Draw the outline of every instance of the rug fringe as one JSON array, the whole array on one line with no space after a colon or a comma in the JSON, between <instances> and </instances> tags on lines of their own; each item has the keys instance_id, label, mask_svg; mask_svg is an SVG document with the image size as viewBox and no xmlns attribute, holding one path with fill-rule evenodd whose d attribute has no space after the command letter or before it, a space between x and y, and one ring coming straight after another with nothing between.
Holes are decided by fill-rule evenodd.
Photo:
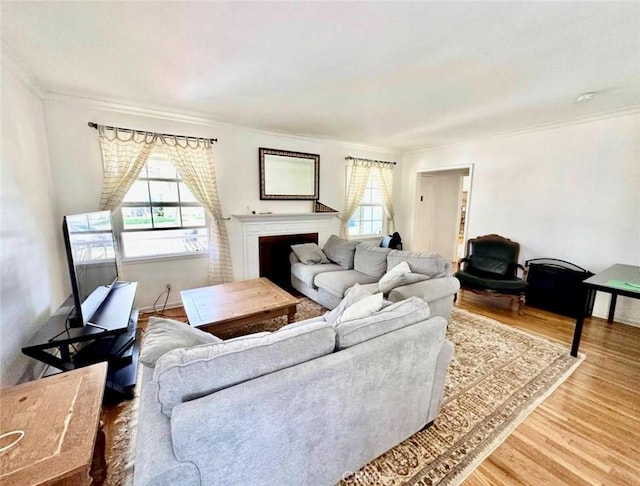
<instances>
[{"instance_id":1,"label":"rug fringe","mask_svg":"<svg viewBox=\"0 0 640 486\"><path fill-rule=\"evenodd\" d=\"M473 473L474 470L498 448L516 429L519 425L523 423L530 414L539 406L562 384L566 381L586 358L585 354L579 353L578 357L573 359L577 360L563 373L559 377L556 382L537 398L525 409L520 412L513 421L488 444L478 454L471 462L448 481L446 482L447 486L458 486ZM497 321L500 324L505 325Z\"/></svg>"}]
</instances>

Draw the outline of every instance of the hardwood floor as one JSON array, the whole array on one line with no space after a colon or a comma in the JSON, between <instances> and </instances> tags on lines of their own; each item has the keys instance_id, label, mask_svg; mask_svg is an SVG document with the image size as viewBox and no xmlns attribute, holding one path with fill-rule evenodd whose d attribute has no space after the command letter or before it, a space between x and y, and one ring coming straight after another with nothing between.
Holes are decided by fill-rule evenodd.
<instances>
[{"instance_id":1,"label":"hardwood floor","mask_svg":"<svg viewBox=\"0 0 640 486\"><path fill-rule=\"evenodd\" d=\"M640 485L640 329L618 323L608 324L603 319L591 318L585 320L580 352L586 354L586 359L570 377L515 430L498 449L485 460L463 484L467 486L510 485ZM559 341L570 347L575 319L524 306L524 316L517 315L517 304L510 307L505 300L461 292L456 306L492 318L509 325ZM184 311L180 308L166 311L169 317L185 320ZM106 431L113 430L112 414L106 413ZM147 315L141 317L141 324L146 324Z\"/></svg>"},{"instance_id":2,"label":"hardwood floor","mask_svg":"<svg viewBox=\"0 0 640 486\"><path fill-rule=\"evenodd\" d=\"M594 317L586 320L580 350L587 357L573 374L511 434L499 448L485 460L463 484L467 486L506 485L640 485L640 329ZM511 309L506 301L462 292L456 306L489 317L510 325L565 343L569 348L572 340L575 319L524 306L524 315L518 317L515 304Z\"/></svg>"}]
</instances>

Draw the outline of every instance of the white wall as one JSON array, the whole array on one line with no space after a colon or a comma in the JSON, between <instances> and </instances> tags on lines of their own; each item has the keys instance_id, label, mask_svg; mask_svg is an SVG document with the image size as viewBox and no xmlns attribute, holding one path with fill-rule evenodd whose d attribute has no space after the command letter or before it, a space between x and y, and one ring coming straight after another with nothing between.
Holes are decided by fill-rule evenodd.
<instances>
[{"instance_id":1,"label":"white wall","mask_svg":"<svg viewBox=\"0 0 640 486\"><path fill-rule=\"evenodd\" d=\"M416 172L420 170L474 164L468 220L468 237L497 233L519 242L521 246L521 263L530 258L547 257L567 260L596 273L615 263L640 264L640 114L628 115L433 150L406 154L402 160L402 180L396 207L399 228L407 228L407 236L413 232L414 209L413 198L416 185ZM640 301L621 297L617 305L616 320L640 324ZM610 295L598 293L595 314L606 317Z\"/></svg>"},{"instance_id":2,"label":"white wall","mask_svg":"<svg viewBox=\"0 0 640 486\"><path fill-rule=\"evenodd\" d=\"M345 155L381 159L395 159L397 155L382 151L367 150L334 142L289 136L203 121L193 122L176 121L176 117L143 116L68 97L55 97L44 101L46 123L49 136L49 149L59 207L59 216L98 209L102 177L102 165L96 130L87 127L87 122L94 121L103 124L161 132L218 138L213 150L221 202L225 216L248 213L247 207L258 212L291 213L312 212L312 201L259 201L258 147L262 147L320 154L320 202L341 211L343 207L345 195ZM149 307L169 282L173 286L169 303L180 303L179 290L206 285L206 259L196 257L180 259L125 263L123 278L139 282L136 306ZM234 219L227 222L230 238L235 280L241 280L244 274L242 252L242 231L240 222ZM336 217L334 224L336 234L340 225Z\"/></svg>"},{"instance_id":3,"label":"white wall","mask_svg":"<svg viewBox=\"0 0 640 486\"><path fill-rule=\"evenodd\" d=\"M38 95L20 78L24 75L3 52L1 93L2 103L2 137L0 187L0 386L8 386L23 380L34 378L43 365L21 353L21 349L64 299L65 295L64 282L67 269L62 266L63 250L59 237L60 227L49 161L42 104Z\"/></svg>"}]
</instances>

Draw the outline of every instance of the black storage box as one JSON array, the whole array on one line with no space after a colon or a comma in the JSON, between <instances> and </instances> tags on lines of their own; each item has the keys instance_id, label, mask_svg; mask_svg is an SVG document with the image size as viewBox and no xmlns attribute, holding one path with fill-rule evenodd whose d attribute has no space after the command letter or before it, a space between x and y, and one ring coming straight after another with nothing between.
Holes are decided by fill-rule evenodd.
<instances>
[{"instance_id":1,"label":"black storage box","mask_svg":"<svg viewBox=\"0 0 640 486\"><path fill-rule=\"evenodd\" d=\"M527 278L528 286L526 292L526 305L543 309L563 315L576 318L580 311L580 283L594 274L576 265L562 260L547 258L539 258L526 261L525 264L528 269ZM585 307L585 316L591 316L596 294L595 290L589 289L587 297L587 303Z\"/></svg>"}]
</instances>

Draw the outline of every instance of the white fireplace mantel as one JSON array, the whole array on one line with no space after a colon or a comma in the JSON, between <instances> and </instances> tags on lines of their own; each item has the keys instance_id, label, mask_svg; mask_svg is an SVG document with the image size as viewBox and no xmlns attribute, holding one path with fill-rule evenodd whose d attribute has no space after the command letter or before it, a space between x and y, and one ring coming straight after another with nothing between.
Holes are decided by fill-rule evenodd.
<instances>
[{"instance_id":1,"label":"white fireplace mantel","mask_svg":"<svg viewBox=\"0 0 640 486\"><path fill-rule=\"evenodd\" d=\"M253 214L231 215L242 223L243 241L244 279L259 278L259 237L264 236L270 236L305 233L318 233L318 242L322 245L338 228L337 220L338 213L269 213L265 214Z\"/></svg>"},{"instance_id":2,"label":"white fireplace mantel","mask_svg":"<svg viewBox=\"0 0 640 486\"><path fill-rule=\"evenodd\" d=\"M294 221L313 220L330 219L339 216L339 213L335 212L326 212L322 213L268 213L246 214L235 214L231 216L243 222L285 221Z\"/></svg>"}]
</instances>

